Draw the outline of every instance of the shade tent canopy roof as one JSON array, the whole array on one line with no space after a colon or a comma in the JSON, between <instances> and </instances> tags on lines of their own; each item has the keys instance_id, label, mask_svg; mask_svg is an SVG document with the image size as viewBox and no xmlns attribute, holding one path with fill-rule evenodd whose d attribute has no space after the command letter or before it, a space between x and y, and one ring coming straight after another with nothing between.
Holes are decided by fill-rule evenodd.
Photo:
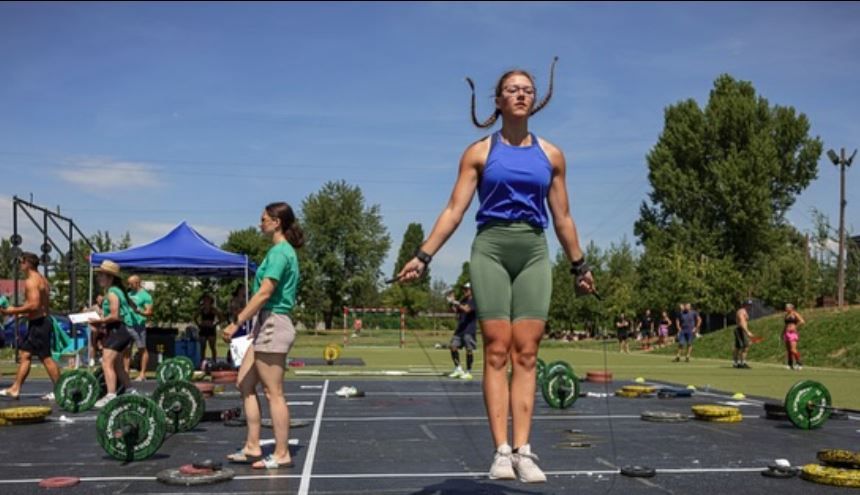
<instances>
[{"instance_id":1,"label":"shade tent canopy roof","mask_svg":"<svg viewBox=\"0 0 860 495\"><path fill-rule=\"evenodd\" d=\"M244 276L247 272L254 272L257 266L244 255L223 251L183 221L170 232L164 236L147 244L120 251L103 253L93 253L90 260L91 267L99 266L105 259L119 264L122 270L127 272L157 274L196 276Z\"/></svg>"}]
</instances>

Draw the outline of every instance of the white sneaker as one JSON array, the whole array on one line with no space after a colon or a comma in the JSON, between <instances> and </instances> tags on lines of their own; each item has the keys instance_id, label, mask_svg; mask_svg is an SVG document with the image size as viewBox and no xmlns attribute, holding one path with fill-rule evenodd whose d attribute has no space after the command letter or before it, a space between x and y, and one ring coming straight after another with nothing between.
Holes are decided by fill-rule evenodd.
<instances>
[{"instance_id":1,"label":"white sneaker","mask_svg":"<svg viewBox=\"0 0 860 495\"><path fill-rule=\"evenodd\" d=\"M516 479L516 475L513 469L512 462L512 449L508 444L504 444L499 447L495 453L493 462L489 474L489 478L494 480L499 479L505 480L506 479L511 480Z\"/></svg>"},{"instance_id":2,"label":"white sneaker","mask_svg":"<svg viewBox=\"0 0 860 495\"><path fill-rule=\"evenodd\" d=\"M799 371L803 369L803 366L799 364L796 366L796 370Z\"/></svg>"},{"instance_id":3,"label":"white sneaker","mask_svg":"<svg viewBox=\"0 0 860 495\"><path fill-rule=\"evenodd\" d=\"M464 374L463 370L459 367L457 367L453 372L448 375L449 378L461 378Z\"/></svg>"},{"instance_id":4,"label":"white sneaker","mask_svg":"<svg viewBox=\"0 0 860 495\"><path fill-rule=\"evenodd\" d=\"M94 408L99 409L103 408L105 406L111 401L117 397L115 393L113 394L107 394L96 402L94 405Z\"/></svg>"},{"instance_id":5,"label":"white sneaker","mask_svg":"<svg viewBox=\"0 0 860 495\"><path fill-rule=\"evenodd\" d=\"M55 396L53 392L51 392L41 397L41 400L50 401L55 401Z\"/></svg>"},{"instance_id":6,"label":"white sneaker","mask_svg":"<svg viewBox=\"0 0 860 495\"><path fill-rule=\"evenodd\" d=\"M473 378L472 374L471 373L467 371L460 375L460 378L463 380L472 380Z\"/></svg>"},{"instance_id":7,"label":"white sneaker","mask_svg":"<svg viewBox=\"0 0 860 495\"><path fill-rule=\"evenodd\" d=\"M95 360L92 358L91 357L88 364L90 368L96 367L95 366Z\"/></svg>"},{"instance_id":8,"label":"white sneaker","mask_svg":"<svg viewBox=\"0 0 860 495\"><path fill-rule=\"evenodd\" d=\"M532 453L530 449L530 445L526 444L519 448L517 452L512 454L512 460L513 468L515 469L520 481L526 483L542 483L546 481L546 477L542 470L535 464L539 460L536 454Z\"/></svg>"}]
</instances>

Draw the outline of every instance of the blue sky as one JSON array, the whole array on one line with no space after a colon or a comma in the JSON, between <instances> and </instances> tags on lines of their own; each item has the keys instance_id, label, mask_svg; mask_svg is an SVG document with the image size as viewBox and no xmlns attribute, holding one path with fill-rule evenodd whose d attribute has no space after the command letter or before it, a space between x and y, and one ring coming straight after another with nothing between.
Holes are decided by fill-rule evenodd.
<instances>
[{"instance_id":1,"label":"blue sky","mask_svg":"<svg viewBox=\"0 0 860 495\"><path fill-rule=\"evenodd\" d=\"M534 72L543 91L552 57L559 55L554 100L532 122L532 130L560 146L567 156L572 210L583 240L605 246L633 236L632 226L649 188L645 158L661 130L664 107L691 96L704 105L715 78L723 72L751 82L772 103L793 106L811 119L813 135L822 136L826 148L860 147L860 4L790 3L256 3L1 3L0 9L0 236L11 233L10 197L15 194L61 210L75 219L85 233L129 231L135 244L153 240L184 219L219 244L230 230L255 225L262 205L282 199L296 205L328 180L344 179L361 187L369 204L379 204L396 252L408 222L418 221L428 232L449 195L463 148L484 134L469 124L467 74L477 82L481 116L490 114L492 87L502 71L518 66ZM818 179L805 191L787 218L802 230L810 229L812 206L838 221L838 171L823 155ZM463 224L434 260L433 273L452 283L467 257L475 229L475 201ZM848 173L847 226L860 231L860 160ZM29 247L39 244L34 230L23 230ZM558 241L550 235L551 250L558 250Z\"/></svg>"}]
</instances>

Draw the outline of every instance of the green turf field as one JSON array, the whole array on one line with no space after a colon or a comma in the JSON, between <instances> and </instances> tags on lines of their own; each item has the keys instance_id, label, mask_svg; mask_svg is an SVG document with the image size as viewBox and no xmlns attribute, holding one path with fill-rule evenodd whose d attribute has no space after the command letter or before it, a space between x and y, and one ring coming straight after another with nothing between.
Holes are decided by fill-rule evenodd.
<instances>
[{"instance_id":1,"label":"green turf field","mask_svg":"<svg viewBox=\"0 0 860 495\"><path fill-rule=\"evenodd\" d=\"M698 346L691 363L673 363L669 354L635 352L630 355L619 355L615 341L608 341L605 357L601 343L569 344L546 342L539 354L544 361L564 360L572 364L577 374L582 375L588 370L602 370L606 359L608 368L617 380L631 380L637 377L694 386L703 390L707 388L767 397L782 401L789 387L800 379L814 379L828 386L836 406L860 409L860 370L855 369L806 366L802 372L786 370L783 365L773 362L750 361L752 370L738 370L731 367L730 355L721 359L701 358ZM446 349L434 349L434 343L445 343L451 335L447 332L408 331L405 349L397 347L399 339L395 331L385 340L359 338L343 349L342 357L360 357L366 365L362 367L332 366L293 368L287 375L287 379L308 378L295 373L299 370L349 371L394 370L435 370L446 373L452 369L450 354ZM301 360L304 356L321 358L326 343L342 343L343 331L333 331L301 335L290 357ZM0 364L4 382L10 381L15 368L7 349ZM482 361L480 350L476 355L475 378L479 380ZM36 366L31 376L45 377L44 370ZM226 349L220 344L219 353L224 354Z\"/></svg>"}]
</instances>

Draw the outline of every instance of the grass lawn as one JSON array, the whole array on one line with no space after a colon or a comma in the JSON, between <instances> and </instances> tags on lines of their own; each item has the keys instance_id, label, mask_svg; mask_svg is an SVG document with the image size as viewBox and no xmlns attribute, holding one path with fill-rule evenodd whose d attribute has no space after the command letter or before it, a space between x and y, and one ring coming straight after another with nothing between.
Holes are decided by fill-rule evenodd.
<instances>
[{"instance_id":1,"label":"grass lawn","mask_svg":"<svg viewBox=\"0 0 860 495\"><path fill-rule=\"evenodd\" d=\"M775 351L765 355L762 361L756 361L758 354L751 354L751 370L736 370L731 367L730 355L726 353L724 343L719 343L721 359L703 358L700 349L707 349L706 345L696 346L692 363L672 363L670 354L634 352L630 355L619 355L615 341L609 341L606 354L601 343L567 344L548 342L541 348L540 357L546 362L561 360L569 362L580 376L588 370L602 370L606 358L608 368L617 380L630 380L641 376L647 380L662 381L695 386L701 390L705 388L768 397L781 402L790 386L802 379L813 379L822 383L830 390L835 406L860 409L860 369L808 366L799 372L786 370L776 357ZM352 344L343 349L342 356L361 358L366 365L361 367L337 366L308 367L303 369L344 370L407 370L411 368L434 369L444 373L452 368L450 353L445 349L434 349L434 344L448 342L450 332L408 331L405 348L396 347L400 337L395 334L373 338L367 336L352 340ZM322 357L324 346L329 343L342 343L343 331L332 331L318 334L302 333L290 357L297 359L308 357ZM0 370L3 374L2 382L9 382L15 369L9 351L4 349L0 357ZM476 379L480 378L482 355L478 350L475 363ZM35 365L31 377L45 377L44 369ZM295 369L287 374L287 379L308 379L308 376L296 376ZM226 346L219 343L219 354L226 354ZM765 334L759 329L753 328L754 333ZM807 335L813 331L811 322ZM373 345L381 343L390 344L386 346ZM705 343L710 335L701 340ZM402 379L387 377L383 379Z\"/></svg>"}]
</instances>

